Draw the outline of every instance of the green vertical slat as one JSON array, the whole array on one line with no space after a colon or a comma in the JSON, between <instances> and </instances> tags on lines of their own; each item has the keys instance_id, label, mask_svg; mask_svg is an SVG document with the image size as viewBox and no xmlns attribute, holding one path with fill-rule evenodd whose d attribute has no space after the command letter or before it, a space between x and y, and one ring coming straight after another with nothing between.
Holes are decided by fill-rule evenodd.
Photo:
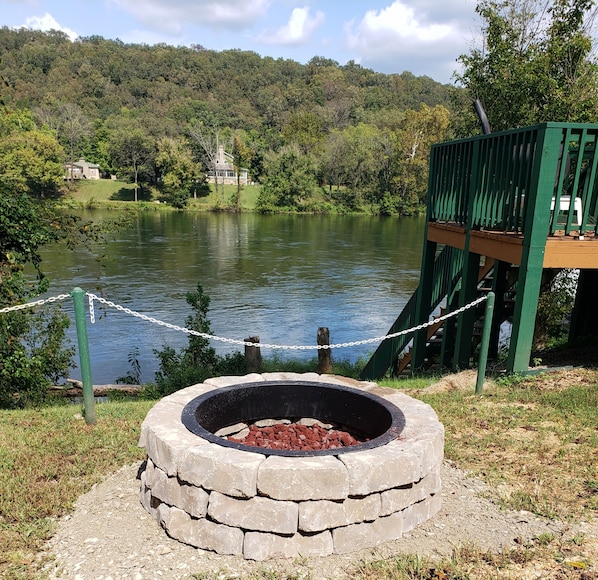
<instances>
[{"instance_id":1,"label":"green vertical slat","mask_svg":"<svg viewBox=\"0 0 598 580\"><path fill-rule=\"evenodd\" d=\"M493 271L493 275L492 290L496 297L493 324L489 348L489 354L494 359L498 354L500 334L500 326L503 320L506 320L505 305L505 296L507 288L507 280L508 264L499 260L495 260Z\"/></svg>"},{"instance_id":2,"label":"green vertical slat","mask_svg":"<svg viewBox=\"0 0 598 580\"><path fill-rule=\"evenodd\" d=\"M509 188L510 167L514 153L512 145L512 140L513 134L508 134L501 137L499 151L497 157L497 161L495 169L497 176L496 187L491 196L498 203L504 206L507 202L509 198L508 194ZM494 228L502 222L494 219L496 217L490 214L489 219Z\"/></svg>"},{"instance_id":3,"label":"green vertical slat","mask_svg":"<svg viewBox=\"0 0 598 580\"><path fill-rule=\"evenodd\" d=\"M488 138L480 141L478 161L481 164L475 169L478 176L476 188L472 192L474 199L472 220L472 224L476 227L487 227L490 225L486 219L487 213L487 209L486 202L489 198L487 180L492 178L493 170L493 165L491 157L493 153L492 148L492 140Z\"/></svg>"},{"instance_id":4,"label":"green vertical slat","mask_svg":"<svg viewBox=\"0 0 598 580\"><path fill-rule=\"evenodd\" d=\"M513 176L512 177L515 184L513 191L513 199L510 207L513 218L509 226L509 231L519 231L521 227L521 211L525 198L526 185L525 178L525 168L530 165L525 159L531 154L530 148L531 136L529 132L519 132L516 145L517 149L517 162L514 166Z\"/></svg>"},{"instance_id":5,"label":"green vertical slat","mask_svg":"<svg viewBox=\"0 0 598 580\"><path fill-rule=\"evenodd\" d=\"M581 174L584 163L586 133L586 129L584 127L579 135L579 138L577 150L577 158L574 175L573 184L570 191L569 208L566 221L565 234L569 236L573 228L573 222L575 202L575 198L578 192ZM555 213L557 208L555 204Z\"/></svg>"},{"instance_id":6,"label":"green vertical slat","mask_svg":"<svg viewBox=\"0 0 598 580\"><path fill-rule=\"evenodd\" d=\"M572 140L571 128L564 130L560 148L562 147L562 153L560 156L560 163L554 166L558 168L558 180L553 194L554 200L554 211L551 212L550 221L550 231L551 235L554 235L556 231L560 229L559 220L560 199L563 194L564 185L567 178L567 172L566 168L570 154L570 143Z\"/></svg>"},{"instance_id":7,"label":"green vertical slat","mask_svg":"<svg viewBox=\"0 0 598 580\"><path fill-rule=\"evenodd\" d=\"M539 132L537 128L536 128L528 132L526 143L525 157L526 161L524 167L525 171L524 176L524 194L523 203L520 204L520 212L517 229L517 233L522 233L525 229L525 223L527 203L530 197L529 194L532 188L532 180L534 169L534 164L537 157L540 154L538 148L538 136ZM533 213L531 217L533 218Z\"/></svg>"},{"instance_id":8,"label":"green vertical slat","mask_svg":"<svg viewBox=\"0 0 598 580\"><path fill-rule=\"evenodd\" d=\"M461 369L469 367L469 359L471 354L473 330L475 318L475 312L473 308L470 308L459 315L457 325L457 333L455 341L454 364L456 367ZM467 247L464 253L463 275L461 285L462 285L459 300L459 307L464 306L477 298L477 289L478 275L480 263L480 255L469 252Z\"/></svg>"},{"instance_id":9,"label":"green vertical slat","mask_svg":"<svg viewBox=\"0 0 598 580\"><path fill-rule=\"evenodd\" d=\"M437 246L436 242L424 241L424 249L422 259L421 273L420 282L417 293L417 301L415 311L415 324L417 325L428 321L429 316L432 311L434 282L434 272L435 254ZM423 365L425 356L426 332L420 332L413 338L413 348L411 364L412 371L419 368Z\"/></svg>"},{"instance_id":10,"label":"green vertical slat","mask_svg":"<svg viewBox=\"0 0 598 580\"><path fill-rule=\"evenodd\" d=\"M597 131L595 129L591 131L592 141L592 151L590 157L591 161L589 165L588 175L585 181L582 196L582 206L583 210L582 227L582 233L592 228L589 222L590 215L595 218L597 216L593 212L592 204L596 202L593 199L593 192L596 188L592 184L596 183L596 179L598 164L597 137Z\"/></svg>"}]
</instances>

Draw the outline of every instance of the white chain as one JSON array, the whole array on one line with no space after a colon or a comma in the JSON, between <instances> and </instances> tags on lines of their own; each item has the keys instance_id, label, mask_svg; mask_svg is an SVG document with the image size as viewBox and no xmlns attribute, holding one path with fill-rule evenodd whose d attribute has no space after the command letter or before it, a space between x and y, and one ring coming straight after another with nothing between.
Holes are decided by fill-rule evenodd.
<instances>
[{"instance_id":1,"label":"white chain","mask_svg":"<svg viewBox=\"0 0 598 580\"><path fill-rule=\"evenodd\" d=\"M127 314L161 326L188 334L222 342L236 345L277 349L296 350L329 349L351 347L374 343L412 333L449 319L487 300L487 296L483 296L456 310L411 328L394 333L369 339L328 345L278 345L263 343L257 343L216 336L171 324L137 312L107 300L91 293L86 293L88 297L91 323L95 323L94 300ZM0 309L0 314L24 309L64 300L72 296L68 294L62 294L54 297Z\"/></svg>"},{"instance_id":2,"label":"white chain","mask_svg":"<svg viewBox=\"0 0 598 580\"><path fill-rule=\"evenodd\" d=\"M87 293L90 305L90 318L92 323L94 322L93 305L93 299L122 312L152 323L188 334L222 342L236 345L277 349L296 350L329 349L350 347L363 345L382 341L418 331L458 315L467 310L487 300L487 296L483 296L464 306L454 311L414 327L391 334L364 340L328 345L277 345L265 343L255 343L212 335L171 324L137 312L107 300L91 293Z\"/></svg>"},{"instance_id":3,"label":"white chain","mask_svg":"<svg viewBox=\"0 0 598 580\"><path fill-rule=\"evenodd\" d=\"M94 305L93 300L94 302L94 295L89 293L87 293L89 305L90 321L91 325L95 323L95 318Z\"/></svg>"},{"instance_id":4,"label":"white chain","mask_svg":"<svg viewBox=\"0 0 598 580\"><path fill-rule=\"evenodd\" d=\"M10 307L7 307L0 309L0 314L7 313L12 311L16 311L43 305L48 303L52 303L70 298L70 294L62 294L60 295L23 304Z\"/></svg>"}]
</instances>

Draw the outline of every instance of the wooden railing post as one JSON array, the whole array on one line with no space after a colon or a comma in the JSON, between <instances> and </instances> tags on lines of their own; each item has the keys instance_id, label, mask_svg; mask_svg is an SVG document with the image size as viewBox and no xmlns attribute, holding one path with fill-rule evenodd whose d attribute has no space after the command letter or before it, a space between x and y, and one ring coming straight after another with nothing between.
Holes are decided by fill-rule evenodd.
<instances>
[{"instance_id":1,"label":"wooden railing post","mask_svg":"<svg viewBox=\"0 0 598 580\"><path fill-rule=\"evenodd\" d=\"M332 369L331 352L331 348L320 348L318 351L318 374L325 374L330 373ZM317 343L319 346L330 345L329 329L326 327L319 327L317 334Z\"/></svg>"},{"instance_id":2,"label":"wooden railing post","mask_svg":"<svg viewBox=\"0 0 598 580\"><path fill-rule=\"evenodd\" d=\"M262 368L262 361L261 350L259 346L255 346L245 345L245 350L246 372L261 372ZM250 343L259 344L260 341L259 336L255 336L244 339L244 342Z\"/></svg>"}]
</instances>

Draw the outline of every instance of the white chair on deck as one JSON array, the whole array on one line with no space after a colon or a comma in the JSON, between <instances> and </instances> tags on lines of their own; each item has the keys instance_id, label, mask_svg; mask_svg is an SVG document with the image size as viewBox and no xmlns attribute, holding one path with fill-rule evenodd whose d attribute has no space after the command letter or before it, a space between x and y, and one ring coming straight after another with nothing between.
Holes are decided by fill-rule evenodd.
<instances>
[{"instance_id":1,"label":"white chair on deck","mask_svg":"<svg viewBox=\"0 0 598 580\"><path fill-rule=\"evenodd\" d=\"M572 225L581 225L582 217L583 217L582 202L580 197L575 197L574 202L574 209L573 207L574 216L572 220ZM561 196L559 202L559 211L564 213L568 213L571 209L571 200L570 196ZM551 211L554 211L555 207L556 198L553 197L551 204Z\"/></svg>"}]
</instances>

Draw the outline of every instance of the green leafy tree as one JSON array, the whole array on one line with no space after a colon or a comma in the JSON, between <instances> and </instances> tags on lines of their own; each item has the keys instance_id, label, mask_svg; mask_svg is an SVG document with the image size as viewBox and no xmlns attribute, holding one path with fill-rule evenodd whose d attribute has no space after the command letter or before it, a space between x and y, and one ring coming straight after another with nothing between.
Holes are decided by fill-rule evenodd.
<instances>
[{"instance_id":1,"label":"green leafy tree","mask_svg":"<svg viewBox=\"0 0 598 580\"><path fill-rule=\"evenodd\" d=\"M314 154L320 149L324 136L321 119L314 112L303 112L293 114L283 129L283 136L288 144L296 144L304 154Z\"/></svg>"},{"instance_id":2,"label":"green leafy tree","mask_svg":"<svg viewBox=\"0 0 598 580\"><path fill-rule=\"evenodd\" d=\"M467 91L470 102L478 98L484 107L492 130L496 131L530 125L546 121L558 121L591 122L596 120L598 107L598 69L592 54L591 26L594 16L594 0L506 0L502 2L484 1L478 3L476 10L484 22L482 29L483 45L458 58L464 71L456 75L456 79ZM468 129L472 133L476 129L470 125Z\"/></svg>"},{"instance_id":3,"label":"green leafy tree","mask_svg":"<svg viewBox=\"0 0 598 580\"><path fill-rule=\"evenodd\" d=\"M166 200L175 207L181 209L186 206L192 189L201 178L197 163L193 160L192 153L185 140L178 138L163 138L158 141L157 148L156 164L162 174L162 185Z\"/></svg>"},{"instance_id":4,"label":"green leafy tree","mask_svg":"<svg viewBox=\"0 0 598 580\"><path fill-rule=\"evenodd\" d=\"M321 171L323 177L323 181L328 184L330 193L335 186L337 193L340 189L341 185L345 185L347 181L347 176L344 172L348 169L344 161L347 154L347 141L341 130L336 129L331 132L326 141L322 156Z\"/></svg>"},{"instance_id":5,"label":"green leafy tree","mask_svg":"<svg viewBox=\"0 0 598 580\"><path fill-rule=\"evenodd\" d=\"M412 110L407 111L399 129L396 133L398 153L393 183L398 212L402 215L410 214L423 207L427 191L430 149L433 144L441 141L446 137L449 126L449 111L441 105L431 108L423 103L418 111Z\"/></svg>"},{"instance_id":6,"label":"green leafy tree","mask_svg":"<svg viewBox=\"0 0 598 580\"><path fill-rule=\"evenodd\" d=\"M84 151L85 158L90 161L99 164L102 172L106 174L114 174L115 172L110 154L110 131L104 122L100 119L96 119L93 124L93 137Z\"/></svg>"},{"instance_id":7,"label":"green leafy tree","mask_svg":"<svg viewBox=\"0 0 598 580\"><path fill-rule=\"evenodd\" d=\"M33 129L33 124L26 123L30 129L10 128L10 119L3 129L6 133L0 139L0 186L6 191L12 193L27 193L38 197L51 196L57 193L64 181L63 150L51 133ZM24 121L30 121L31 117L26 117Z\"/></svg>"},{"instance_id":8,"label":"green leafy tree","mask_svg":"<svg viewBox=\"0 0 598 580\"><path fill-rule=\"evenodd\" d=\"M297 145L284 147L279 153L272 154L266 162L266 174L256 204L257 210L262 213L268 213L282 208L293 211L299 210L310 202L317 189L316 174L315 168L311 158L304 154Z\"/></svg>"},{"instance_id":9,"label":"green leafy tree","mask_svg":"<svg viewBox=\"0 0 598 580\"><path fill-rule=\"evenodd\" d=\"M59 174L62 181L63 169L57 160L62 149L51 135L35 131L32 124L19 122L31 118L20 112L7 115L0 124L0 307L9 307L21 304L47 290L48 283L41 270L40 249L46 244L64 239L69 229L68 218L57 213L54 207L54 196L57 192ZM66 376L71 365L73 350L64 346L68 318L59 309L53 308L37 314L30 309L11 311L0 315L0 407L9 408L39 403L45 399L48 387L52 382ZM35 279L25 274L27 265L36 273Z\"/></svg>"},{"instance_id":10,"label":"green leafy tree","mask_svg":"<svg viewBox=\"0 0 598 580\"><path fill-rule=\"evenodd\" d=\"M135 184L134 195L135 201L138 201L138 193L140 178L144 170L147 171L149 166L153 161L155 157L156 147L155 140L142 129L142 128L125 124L117 129L113 135L110 146L111 154L115 167L121 171L130 173Z\"/></svg>"},{"instance_id":11,"label":"green leafy tree","mask_svg":"<svg viewBox=\"0 0 598 580\"><path fill-rule=\"evenodd\" d=\"M345 139L345 154L341 162L342 172L346 179L347 189L340 201L352 210L360 209L364 203L369 199L377 197L380 171L382 167L383 158L382 153L383 135L377 127L363 123L349 127L342 132Z\"/></svg>"}]
</instances>

